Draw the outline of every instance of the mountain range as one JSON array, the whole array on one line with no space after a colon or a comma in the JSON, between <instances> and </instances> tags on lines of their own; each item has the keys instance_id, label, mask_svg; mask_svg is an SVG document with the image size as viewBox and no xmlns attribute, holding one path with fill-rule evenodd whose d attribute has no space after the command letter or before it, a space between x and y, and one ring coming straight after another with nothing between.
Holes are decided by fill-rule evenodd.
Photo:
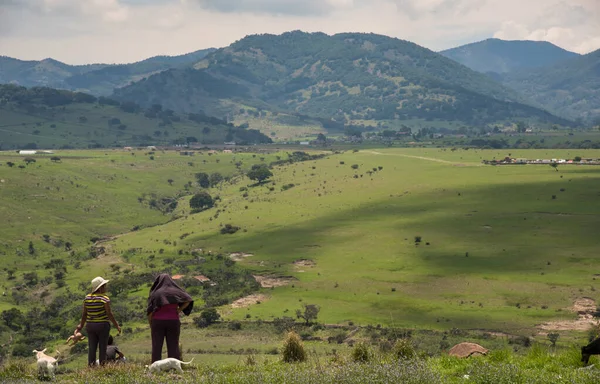
<instances>
[{"instance_id":1,"label":"mountain range","mask_svg":"<svg viewBox=\"0 0 600 384\"><path fill-rule=\"evenodd\" d=\"M193 64L216 49L205 49L178 56L156 56L136 63L111 65L107 64L69 65L49 58L39 61L24 61L0 55L0 83L10 83L27 87L41 86L89 93L99 96L107 96L113 93L114 89L167 69L183 67Z\"/></svg>"},{"instance_id":2,"label":"mountain range","mask_svg":"<svg viewBox=\"0 0 600 384\"><path fill-rule=\"evenodd\" d=\"M331 36L321 33L307 33L296 31L277 35L256 35L247 37L202 59L191 68L169 70L116 90L114 97L120 100L132 100L144 106L160 103L171 109L190 112L201 110L209 114L235 113L240 107L251 107L330 119L340 122L407 120L415 119L456 121L476 125L519 119L532 119L546 123L565 124L569 123L541 109L513 90L485 76L439 54L410 42L374 34L344 33Z\"/></svg>"},{"instance_id":3,"label":"mountain range","mask_svg":"<svg viewBox=\"0 0 600 384\"><path fill-rule=\"evenodd\" d=\"M407 41L375 34L345 33L333 35L295 31L277 35L268 34L248 36L224 48L202 50L179 56L158 56L135 63L115 65L97 64L73 66L50 59L39 61L24 61L0 56L0 83L13 83L28 87L41 86L84 92L99 96L109 96L122 102L134 102L147 109L157 104L179 113L200 113L223 118L234 118L250 111L268 111L275 116L280 113L315 118L323 123L376 125L393 121L410 122L436 120L474 126L522 121L568 126L578 122L593 121L600 116L600 50L583 56L546 42L486 40L437 53Z\"/></svg>"}]
</instances>

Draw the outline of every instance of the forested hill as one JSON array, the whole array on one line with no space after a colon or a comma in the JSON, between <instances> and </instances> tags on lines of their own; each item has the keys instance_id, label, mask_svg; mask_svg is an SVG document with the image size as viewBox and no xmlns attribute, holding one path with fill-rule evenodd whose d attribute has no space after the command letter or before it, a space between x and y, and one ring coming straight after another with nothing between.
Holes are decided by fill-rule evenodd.
<instances>
[{"instance_id":1,"label":"forested hill","mask_svg":"<svg viewBox=\"0 0 600 384\"><path fill-rule=\"evenodd\" d=\"M518 119L531 119L560 124L570 123L528 104L525 98L487 77L439 54L410 42L373 34L340 34L331 36L321 33L288 32L281 35L257 35L247 37L206 57L194 66L195 70L173 70L158 74L116 91L114 97L123 100L133 100L145 106L158 102L173 110L193 111L204 110L207 114L223 115L227 112L233 112L241 105L259 106L264 108L344 121L430 119L458 120L472 125Z\"/></svg>"},{"instance_id":2,"label":"forested hill","mask_svg":"<svg viewBox=\"0 0 600 384\"><path fill-rule=\"evenodd\" d=\"M58 148L94 148L111 146L165 145L193 142L208 144L222 144L227 141L234 141L240 144L268 143L272 140L258 131L235 126L217 118L195 113L177 113L156 104L144 109L134 102L120 102L109 98L42 87L27 88L13 85L0 85L0 150L13 149Z\"/></svg>"},{"instance_id":3,"label":"forested hill","mask_svg":"<svg viewBox=\"0 0 600 384\"><path fill-rule=\"evenodd\" d=\"M533 70L523 70L508 74L504 78L504 83L539 103L556 112L571 119L581 119L589 122L600 121L600 50L544 68Z\"/></svg>"},{"instance_id":4,"label":"forested hill","mask_svg":"<svg viewBox=\"0 0 600 384\"><path fill-rule=\"evenodd\" d=\"M571 59L580 56L576 53L568 51L548 42L542 41L508 41L493 38L478 42L465 45L440 52L444 56L456 61L474 70L484 73L494 72L495 73L505 73L517 70L550 66L564 60Z\"/></svg>"},{"instance_id":5,"label":"forested hill","mask_svg":"<svg viewBox=\"0 0 600 384\"><path fill-rule=\"evenodd\" d=\"M76 65L70 65L51 59L46 59L39 61L24 61L8 57L0 56L0 83L9 83L29 87L40 86L86 92L96 95L109 96L115 88L120 87L155 73L173 68L181 68L193 64L216 49L206 49L178 56L157 56L142 61L129 64L110 65L106 64Z\"/></svg>"}]
</instances>

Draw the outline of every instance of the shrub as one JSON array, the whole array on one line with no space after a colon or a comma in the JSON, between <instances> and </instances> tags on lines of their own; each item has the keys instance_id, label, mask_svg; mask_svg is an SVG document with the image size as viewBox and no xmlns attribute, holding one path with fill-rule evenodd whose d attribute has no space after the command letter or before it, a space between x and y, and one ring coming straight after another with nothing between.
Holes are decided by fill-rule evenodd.
<instances>
[{"instance_id":1,"label":"shrub","mask_svg":"<svg viewBox=\"0 0 600 384\"><path fill-rule=\"evenodd\" d=\"M298 334L292 331L288 333L284 342L282 354L283 356L283 361L288 363L295 362L302 362L306 360L307 355L302 342Z\"/></svg>"},{"instance_id":2,"label":"shrub","mask_svg":"<svg viewBox=\"0 0 600 384\"><path fill-rule=\"evenodd\" d=\"M356 344L353 349L351 354L353 362L368 362L370 359L370 353L367 345L366 344L361 342Z\"/></svg>"},{"instance_id":3,"label":"shrub","mask_svg":"<svg viewBox=\"0 0 600 384\"><path fill-rule=\"evenodd\" d=\"M228 328L235 331L240 330L242 329L242 325L241 322L237 321L233 321L228 324Z\"/></svg>"},{"instance_id":4,"label":"shrub","mask_svg":"<svg viewBox=\"0 0 600 384\"><path fill-rule=\"evenodd\" d=\"M226 224L225 226L221 228L220 233L223 234L233 234L240 230L242 228L235 226L234 226L231 224Z\"/></svg>"},{"instance_id":5,"label":"shrub","mask_svg":"<svg viewBox=\"0 0 600 384\"><path fill-rule=\"evenodd\" d=\"M358 164L354 164L350 167L355 170L359 168L359 165Z\"/></svg>"},{"instance_id":6,"label":"shrub","mask_svg":"<svg viewBox=\"0 0 600 384\"><path fill-rule=\"evenodd\" d=\"M393 354L398 358L407 359L411 359L416 357L416 352L411 340L407 339L398 339L395 344L393 348Z\"/></svg>"}]
</instances>

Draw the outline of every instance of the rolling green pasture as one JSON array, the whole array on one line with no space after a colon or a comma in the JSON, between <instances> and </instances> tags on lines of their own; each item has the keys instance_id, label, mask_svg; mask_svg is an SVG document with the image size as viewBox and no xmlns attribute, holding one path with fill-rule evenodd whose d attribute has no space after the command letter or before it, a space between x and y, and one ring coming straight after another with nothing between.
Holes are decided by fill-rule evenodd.
<instances>
[{"instance_id":1,"label":"rolling green pasture","mask_svg":"<svg viewBox=\"0 0 600 384\"><path fill-rule=\"evenodd\" d=\"M150 208L149 203L152 199L171 198L197 191L194 174L200 172L218 172L230 177L238 173L234 163L240 161L248 168L265 156L270 161L275 160L273 155L239 154L218 154L211 156L196 151L196 156L181 156L175 151L156 151L153 161L146 150L125 151L119 150L99 151L56 151L55 155L37 155L35 163L25 166L24 157L11 152L0 152L0 256L3 262L3 268L15 269L17 277L28 271L37 270L41 277L52 272L41 268L42 263L54 257L65 257L70 253L65 250L64 243L71 242L74 254L70 256L70 263L87 255L91 238L119 235L128 232L135 226L149 227L166 223L173 218L173 214L163 214L160 210ZM71 271L66 278L68 285L76 287L79 282L89 280L116 260L113 256L100 260L93 260L80 269ZM0 297L0 310L10 305L5 297ZM34 244L35 254L30 256L28 246L30 241ZM50 156L60 156L61 162L51 162ZM63 245L57 247L50 243L61 240ZM52 242L45 242L43 235L49 235ZM8 166L8 161L15 164L12 168ZM3 282L5 289L10 282Z\"/></svg>"},{"instance_id":2,"label":"rolling green pasture","mask_svg":"<svg viewBox=\"0 0 600 384\"><path fill-rule=\"evenodd\" d=\"M197 356L205 364L242 364L253 354L267 365L279 357L271 352L281 344L281 336L246 320L268 320L293 314L304 304L319 304L319 323L353 326L377 325L443 332L453 328L477 329L527 335L546 341L535 325L548 321L576 319L576 315L566 309L579 297L597 298L598 248L595 234L600 213L600 167L560 165L558 170L542 165L484 167L480 160L506 157L505 151L423 149L366 149L329 155L322 159L273 168L273 181L258 185L242 176L234 163L241 161L243 171L262 161L269 163L285 152L181 156L176 152L156 152L152 161L147 151L59 151L60 163L40 155L28 167L15 152L0 152L0 251L4 268L16 268L16 280L3 280L3 291L20 282L23 273L34 270L42 277L52 274L42 264L52 258L67 258L71 264L82 259L80 268L69 267L65 286L52 292L79 291L78 285L99 274L115 279L114 263L137 271L149 269L151 255L159 268L174 260L189 259L193 250L207 258L239 252L253 254L238 262L258 275L286 279L287 285L261 289L260 303L240 308L225 305L218 309L225 320L242 320L242 331L230 331L225 326L196 329L191 318L185 318L182 340L187 357ZM193 178L196 172L221 172L232 180L208 191L220 198L215 208L192 215L187 202L190 194L198 190ZM146 323L124 323L132 332L117 339L134 362L145 362L150 346ZM510 150L513 157L539 158L600 157L600 150ZM115 306L126 302L130 310L140 310L148 291L143 287L115 298ZM149 207L149 198L182 196L174 213L167 215ZM317 356L332 356L333 352L350 353L349 346L309 341L308 348ZM86 260L91 237L117 236L104 244L108 253L96 259ZM435 354L441 341L461 341L435 332L419 350ZM73 254L42 240L44 235L73 243ZM208 263L182 267L181 274L202 273ZM221 235L219 229L227 223L241 228L233 235ZM582 339L582 334L561 332L561 343ZM84 366L86 357L77 354L67 368ZM15 306L9 297L0 296L0 311ZM338 331L329 329L309 332L324 339ZM357 340L370 340L366 327L355 336ZM483 345L501 347L498 341L480 339ZM36 248L33 256L27 251L30 240ZM197 298L198 314L203 300Z\"/></svg>"},{"instance_id":3,"label":"rolling green pasture","mask_svg":"<svg viewBox=\"0 0 600 384\"><path fill-rule=\"evenodd\" d=\"M267 319L288 315L305 303L321 305L320 321L330 323L380 324L416 328L481 328L517 332L551 319L572 319L576 316L565 309L578 297L596 297L597 244L595 234L600 212L600 168L559 165L559 172L548 166L483 167L480 160L507 156L506 152L429 149L383 149L333 155L328 158L274 169L274 185L250 187L246 198L239 189L252 183L246 180L222 189L218 217L215 209L192 215L182 212L179 220L119 237L111 244L116 252L139 247L150 253L163 247L167 256L198 248L215 253L246 252L254 255L240 261L260 275L293 277L291 284L261 292L269 298L248 308L234 309L225 307L220 310L228 319ZM532 150L523 151L511 150L512 157L570 157L572 151ZM219 228L226 223L239 226L244 230L232 235L220 235ZM598 157L600 152L579 150L574 155ZM311 260L314 266L296 266L298 260ZM139 253L131 262L143 263L144 255ZM367 171L381 166L382 170L368 176ZM296 186L283 192L281 186L291 183ZM178 241L176 246L164 246L167 241ZM416 235L423 239L419 245L414 244ZM185 233L190 234L183 240L177 240Z\"/></svg>"}]
</instances>

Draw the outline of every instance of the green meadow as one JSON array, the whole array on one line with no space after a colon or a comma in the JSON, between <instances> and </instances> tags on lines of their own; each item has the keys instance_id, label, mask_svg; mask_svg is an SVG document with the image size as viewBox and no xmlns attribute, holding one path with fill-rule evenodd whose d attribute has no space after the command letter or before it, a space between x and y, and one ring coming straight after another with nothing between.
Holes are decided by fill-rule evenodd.
<instances>
[{"instance_id":1,"label":"green meadow","mask_svg":"<svg viewBox=\"0 0 600 384\"><path fill-rule=\"evenodd\" d=\"M239 189L253 183L243 178L217 192L222 199L218 208L197 214L182 211L180 219L164 225L124 235L112 243L117 254L133 247L153 252L163 248L165 255L196 249L226 254L240 252L254 255L239 261L259 275L288 279L288 285L263 290L268 299L247 308L237 309L222 308L223 315L233 319L252 318L266 320L292 312L304 303L317 304L322 308L318 320L329 323L379 324L421 328L488 328L514 332L531 328L545 320L574 318L567 310L575 298L594 295L596 256L595 228L599 215L598 170L593 167L559 166L558 172L548 166L489 167L481 165L481 158L504 157L506 153L489 151L405 150L385 149L331 155L325 159L275 168L273 182L248 188L247 197ZM570 151L511 151L517 157L568 157ZM227 223L244 229L233 235L221 235L218 229ZM599 151L578 151L579 156L598 157ZM144 256L138 255L130 261L141 263ZM293 188L283 191L281 186L295 184ZM165 247L164 242L176 242L176 246ZM189 234L184 240L176 241L185 233Z\"/></svg>"},{"instance_id":2,"label":"green meadow","mask_svg":"<svg viewBox=\"0 0 600 384\"><path fill-rule=\"evenodd\" d=\"M199 330L193 322L204 306L203 287L198 287L195 314L184 320L182 342L186 357L196 357L206 366L193 374L198 378L227 376L256 357L261 365L278 364L282 336L269 325L282 317L291 317L307 303L320 306L317 322L326 328L300 328L300 333L317 339L306 344L321 359L334 359L338 353L348 357L352 350L347 341L381 340L372 329L411 329L419 352L432 356L467 338L495 350L513 347L506 335L522 335L548 345L542 323L561 321L565 328L559 331L561 348L587 341L587 330L574 326L577 314L569 309L580 298L596 299L598 261L595 234L600 213L600 168L592 166L559 165L557 170L547 165L485 166L481 160L508 156L506 151L424 148L310 152L326 155L320 159L274 166L272 179L259 184L243 175L253 165L287 159L288 150L257 147L255 153L181 155L173 151L121 150L57 151L60 162L40 155L28 165L14 152L0 152L0 250L4 274L12 270L15 276L0 283L7 296L0 296L0 312L15 307L25 311L30 301L48 304L60 294L84 295L81 286L98 274L110 279L126 279L129 273L165 271L190 276L212 273L225 259L235 259L235 269L249 271L267 284L239 305L225 304L217 307L224 324ZM142 316L147 290L146 284L114 296L114 305L142 314L123 323L128 331L117 341L138 364L146 361L150 347L148 327ZM207 190L217 200L214 207L198 213L191 212L188 199L201 189L194 178L197 172L220 173L229 179ZM509 150L513 158L600 158L599 150L544 150ZM52 344L69 356L64 380L93 380L76 370L85 365L85 354L69 354L60 334ZM27 300L16 305L11 293L32 270L39 274L40 282L26 291ZM44 266L55 258L67 260L67 272L62 286L52 281L53 271ZM75 300L68 308L67 328L77 323L79 302ZM179 202L173 212L161 210L162 198ZM240 229L235 234L222 234L220 229L229 224ZM434 371L444 372L444 360L432 361ZM344 344L326 342L344 332ZM467 375L469 367L463 366L450 376ZM230 366L232 370L211 372L215 366ZM241 330L232 330L226 325L240 321ZM289 368L264 368L273 374ZM320 375L317 367L305 374ZM100 245L102 252L92 253Z\"/></svg>"}]
</instances>

